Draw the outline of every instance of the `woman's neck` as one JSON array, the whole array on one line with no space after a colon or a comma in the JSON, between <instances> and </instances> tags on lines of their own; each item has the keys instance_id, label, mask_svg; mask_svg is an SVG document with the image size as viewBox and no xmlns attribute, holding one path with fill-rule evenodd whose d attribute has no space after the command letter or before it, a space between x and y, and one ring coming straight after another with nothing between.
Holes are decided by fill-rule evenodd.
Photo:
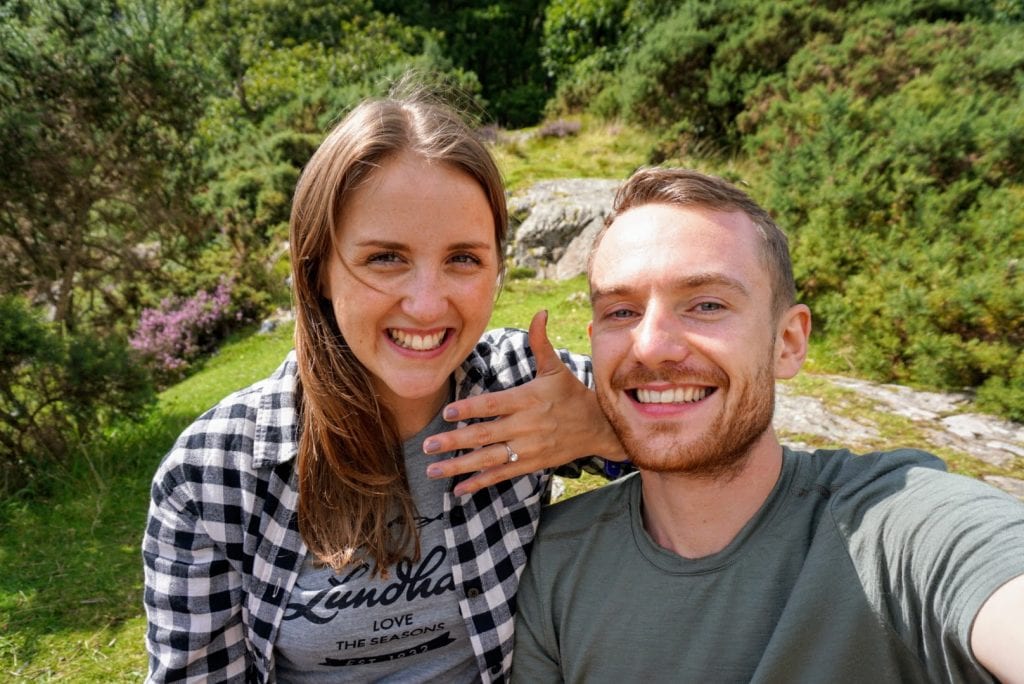
<instances>
[{"instance_id":1,"label":"woman's neck","mask_svg":"<svg viewBox=\"0 0 1024 684\"><path fill-rule=\"evenodd\" d=\"M418 434L437 414L448 401L451 395L451 379L429 397L406 398L396 396L386 390L382 391L378 388L378 394L381 400L388 408L393 415L400 438L403 442Z\"/></svg>"}]
</instances>

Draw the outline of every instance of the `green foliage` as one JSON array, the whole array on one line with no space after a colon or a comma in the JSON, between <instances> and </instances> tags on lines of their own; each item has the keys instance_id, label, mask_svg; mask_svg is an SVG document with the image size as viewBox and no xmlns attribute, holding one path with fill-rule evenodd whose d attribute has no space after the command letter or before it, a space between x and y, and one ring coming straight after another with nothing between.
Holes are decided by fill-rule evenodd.
<instances>
[{"instance_id":1,"label":"green foliage","mask_svg":"<svg viewBox=\"0 0 1024 684\"><path fill-rule=\"evenodd\" d=\"M835 356L833 366L883 379L936 387L977 388L980 397L1005 415L1021 416L1020 353L1024 295L1015 256L1024 252L1019 202L1024 174L1024 66L1021 3L972 0L899 0L895 2L822 3L809 0L645 3L613 0L553 1L547 6L544 56L559 82L548 115L587 111L601 118L625 119L659 136L646 155L648 163L739 165L754 191L791 234L798 287L815 312L818 330Z\"/></svg>"},{"instance_id":2,"label":"green foliage","mask_svg":"<svg viewBox=\"0 0 1024 684\"><path fill-rule=\"evenodd\" d=\"M0 494L8 494L37 480L51 478L66 470L84 445L104 427L119 417L136 416L147 406L153 395L148 375L133 360L126 345L120 340L84 335L61 337L51 324L44 323L22 298L4 295L0 300L0 488Z\"/></svg>"},{"instance_id":3,"label":"green foliage","mask_svg":"<svg viewBox=\"0 0 1024 684\"><path fill-rule=\"evenodd\" d=\"M458 69L474 74L479 81L483 99L487 102L490 114L502 125L520 127L535 124L539 119L549 95L549 83L541 66L539 54L545 0L520 0L516 2L496 2L492 0L375 0L374 5L380 12L393 14L409 25L430 30L437 36L440 53Z\"/></svg>"},{"instance_id":4,"label":"green foliage","mask_svg":"<svg viewBox=\"0 0 1024 684\"><path fill-rule=\"evenodd\" d=\"M752 134L747 147L765 166L763 198L790 233L798 286L824 332L854 369L876 378L937 387L982 387L984 400L1007 415L1021 416L1021 350L1024 346L1024 280L1015 256L1023 254L1024 140L1024 56L1010 47L1024 39L1024 27L974 24L922 23L904 27L878 18L848 32L841 42L812 44L792 59L786 77L762 85L743 124Z\"/></svg>"},{"instance_id":5,"label":"green foliage","mask_svg":"<svg viewBox=\"0 0 1024 684\"><path fill-rule=\"evenodd\" d=\"M93 324L109 330L137 311L139 291L159 280L161 261L177 258L197 234L202 222L191 207L190 194L197 181L196 150L189 145L201 102L205 72L187 48L189 38L181 13L156 0L61 0L8 2L0 11L0 157L0 293L29 293L34 300L50 305L58 322L70 329Z\"/></svg>"},{"instance_id":6,"label":"green foliage","mask_svg":"<svg viewBox=\"0 0 1024 684\"><path fill-rule=\"evenodd\" d=\"M599 49L616 45L621 35L625 13L630 4L629 0L551 0L545 10L543 29L543 45L540 52L545 67L552 76L561 79L570 74L574 66L588 57Z\"/></svg>"}]
</instances>

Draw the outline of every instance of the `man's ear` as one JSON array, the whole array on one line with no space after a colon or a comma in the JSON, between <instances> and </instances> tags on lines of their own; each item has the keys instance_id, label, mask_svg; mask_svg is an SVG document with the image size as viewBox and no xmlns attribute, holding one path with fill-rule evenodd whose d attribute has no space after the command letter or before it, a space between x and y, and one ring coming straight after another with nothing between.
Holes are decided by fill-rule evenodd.
<instances>
[{"instance_id":1,"label":"man's ear","mask_svg":"<svg viewBox=\"0 0 1024 684\"><path fill-rule=\"evenodd\" d=\"M803 364L807 354L809 337L812 325L811 313L808 307L802 304L796 304L791 307L781 316L777 326L777 333L775 349L775 377L779 379L793 378L799 371Z\"/></svg>"},{"instance_id":2,"label":"man's ear","mask_svg":"<svg viewBox=\"0 0 1024 684\"><path fill-rule=\"evenodd\" d=\"M588 340L592 340L593 327L593 323L592 319L589 323L588 321L587 330Z\"/></svg>"}]
</instances>

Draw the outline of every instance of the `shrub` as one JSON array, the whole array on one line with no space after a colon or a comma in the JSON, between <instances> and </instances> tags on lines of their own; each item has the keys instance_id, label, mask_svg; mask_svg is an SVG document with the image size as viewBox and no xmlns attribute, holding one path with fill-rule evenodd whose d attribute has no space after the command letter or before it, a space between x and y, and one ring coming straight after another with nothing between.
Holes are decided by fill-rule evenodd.
<instances>
[{"instance_id":1,"label":"shrub","mask_svg":"<svg viewBox=\"0 0 1024 684\"><path fill-rule=\"evenodd\" d=\"M154 398L150 378L121 340L86 334L61 336L55 325L46 322L21 297L0 297L0 462L0 493L7 494L39 480L59 475L80 452L80 448L92 437L119 417L139 415Z\"/></svg>"},{"instance_id":2,"label":"shrub","mask_svg":"<svg viewBox=\"0 0 1024 684\"><path fill-rule=\"evenodd\" d=\"M1024 275L1015 256L1024 253L1024 133L1024 108L1019 86L1024 75L1024 56L1008 47L1024 40L1024 26L937 23L902 26L877 18L848 32L842 41L813 43L793 58L785 78L763 85L742 124L752 133L746 144L767 171L760 184L762 199L790 235L795 273L802 298L814 309L819 328L855 369L877 379L942 388L980 387L979 398L1005 415L1024 415L1020 350L1024 347Z\"/></svg>"},{"instance_id":3,"label":"shrub","mask_svg":"<svg viewBox=\"0 0 1024 684\"><path fill-rule=\"evenodd\" d=\"M221 341L242 317L231 305L232 283L223 279L213 292L200 291L190 298L165 297L157 308L147 308L142 311L137 329L130 341L131 347L139 353L162 385L184 376L190 364Z\"/></svg>"}]
</instances>

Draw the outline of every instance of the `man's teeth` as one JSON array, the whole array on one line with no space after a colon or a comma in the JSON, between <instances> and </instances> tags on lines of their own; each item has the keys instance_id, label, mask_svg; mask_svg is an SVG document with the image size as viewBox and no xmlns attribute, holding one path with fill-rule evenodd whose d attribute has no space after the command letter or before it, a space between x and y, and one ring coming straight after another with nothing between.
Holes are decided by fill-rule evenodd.
<instances>
[{"instance_id":1,"label":"man's teeth","mask_svg":"<svg viewBox=\"0 0 1024 684\"><path fill-rule=\"evenodd\" d=\"M396 342L401 347L413 350L420 351L430 350L439 347L445 335L445 331L427 335L408 334L399 330L389 329L389 334L392 340Z\"/></svg>"},{"instance_id":2,"label":"man's teeth","mask_svg":"<svg viewBox=\"0 0 1024 684\"><path fill-rule=\"evenodd\" d=\"M698 401L706 397L709 392L709 388L691 387L675 388L661 391L645 389L638 389L636 392L639 403L685 403Z\"/></svg>"}]
</instances>

